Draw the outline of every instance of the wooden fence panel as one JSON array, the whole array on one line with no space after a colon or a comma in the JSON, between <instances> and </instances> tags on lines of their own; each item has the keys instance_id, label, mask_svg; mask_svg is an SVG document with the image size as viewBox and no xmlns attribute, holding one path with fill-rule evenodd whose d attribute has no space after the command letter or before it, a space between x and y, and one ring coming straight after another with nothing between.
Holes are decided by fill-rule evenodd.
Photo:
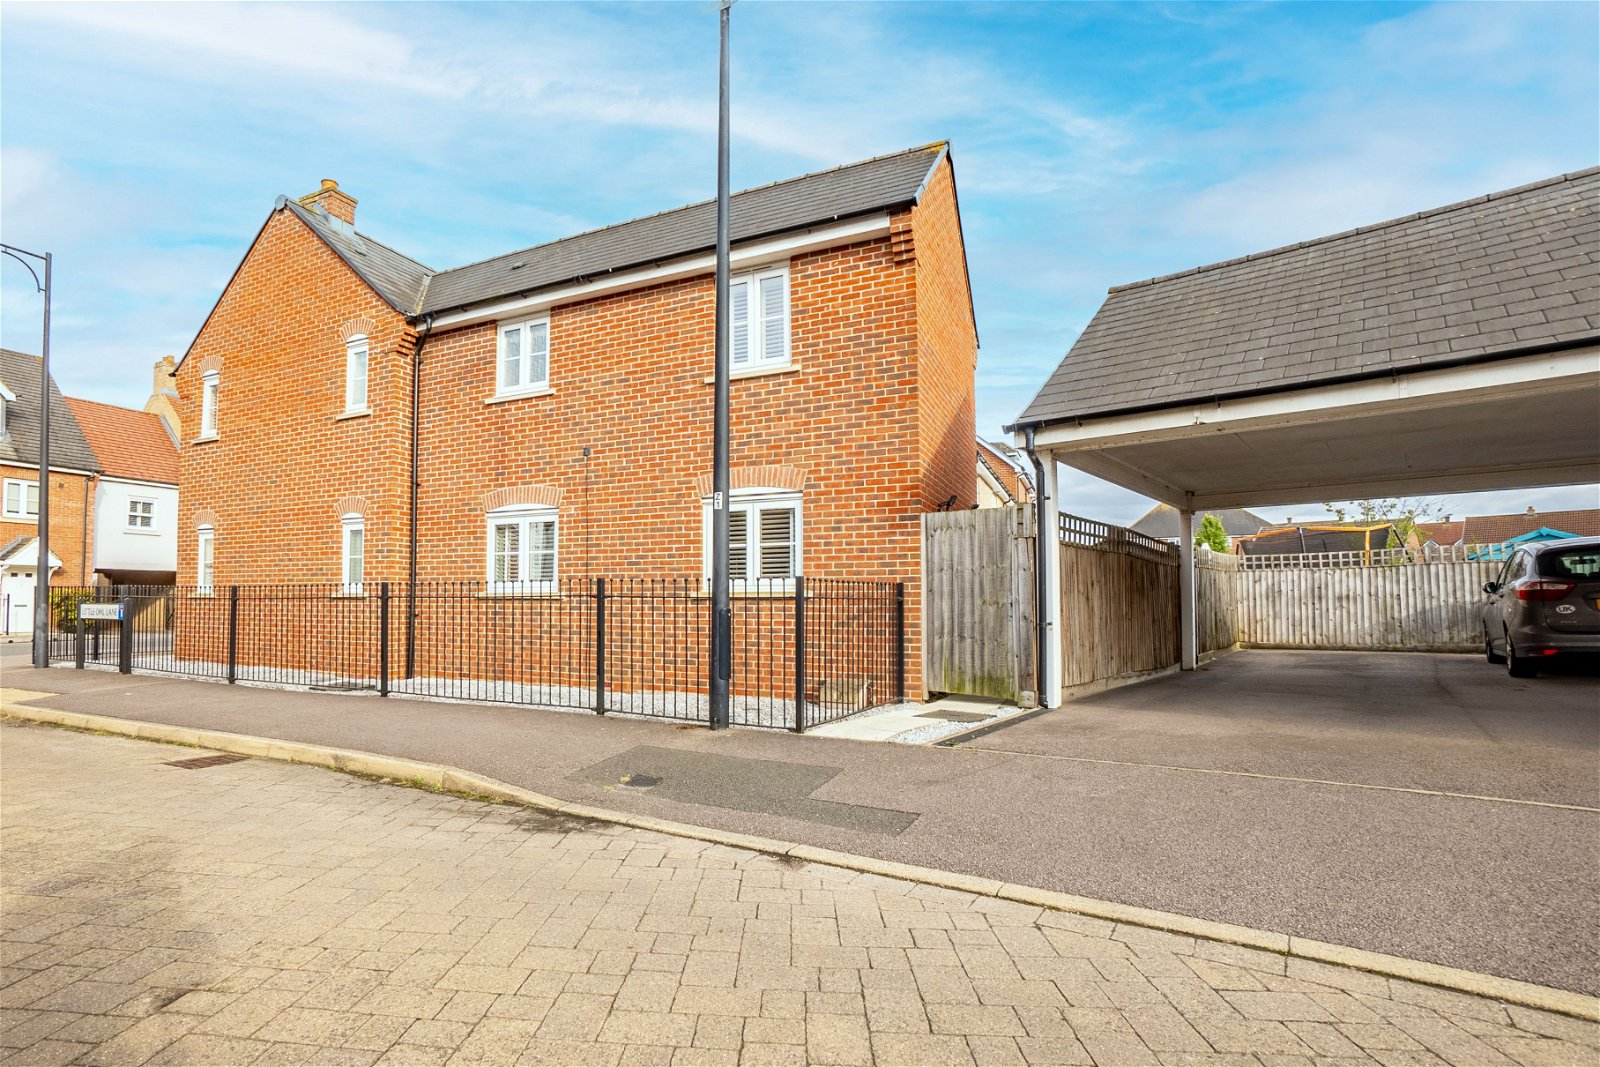
<instances>
[{"instance_id":1,"label":"wooden fence panel","mask_svg":"<svg viewBox=\"0 0 1600 1067\"><path fill-rule=\"evenodd\" d=\"M1259 647L1433 651L1472 651L1481 647L1481 588L1501 564L1493 559L1323 568L1244 569L1233 575L1236 584L1239 640L1244 644Z\"/></svg>"},{"instance_id":2,"label":"wooden fence panel","mask_svg":"<svg viewBox=\"0 0 1600 1067\"><path fill-rule=\"evenodd\" d=\"M1036 695L1034 609L1034 511L1032 506L924 514L923 518L924 564L924 685L929 692L989 696L1018 702Z\"/></svg>"},{"instance_id":3,"label":"wooden fence panel","mask_svg":"<svg viewBox=\"0 0 1600 1067\"><path fill-rule=\"evenodd\" d=\"M1063 685L1067 687L1160 669L1179 662L1179 571L1175 564L1113 551L1061 544L1064 633L1062 637Z\"/></svg>"},{"instance_id":4,"label":"wooden fence panel","mask_svg":"<svg viewBox=\"0 0 1600 1067\"><path fill-rule=\"evenodd\" d=\"M1196 614L1197 648L1202 653L1231 649L1239 643L1239 615L1237 585L1240 568L1236 557L1200 552L1196 558Z\"/></svg>"}]
</instances>

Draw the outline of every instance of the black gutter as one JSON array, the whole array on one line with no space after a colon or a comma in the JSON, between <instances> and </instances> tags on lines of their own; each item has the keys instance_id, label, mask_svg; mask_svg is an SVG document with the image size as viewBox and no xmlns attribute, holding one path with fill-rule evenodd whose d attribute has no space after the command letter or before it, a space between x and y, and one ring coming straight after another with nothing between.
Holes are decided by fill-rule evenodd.
<instances>
[{"instance_id":1,"label":"black gutter","mask_svg":"<svg viewBox=\"0 0 1600 1067\"><path fill-rule=\"evenodd\" d=\"M1586 337L1404 366L1390 366L1284 385L1264 386L1125 407L1023 420L1002 428L1005 433L1023 432L1030 426L1037 430L1056 424L1097 420L1191 406L1197 403L1230 401L1268 395L1290 393L1325 387L1394 377L1398 375L1479 365L1528 356L1559 352L1600 344L1600 334Z\"/></svg>"},{"instance_id":2,"label":"black gutter","mask_svg":"<svg viewBox=\"0 0 1600 1067\"><path fill-rule=\"evenodd\" d=\"M1036 699L1041 707L1045 707L1044 694L1047 668L1048 626L1046 619L1047 584L1045 579L1047 558L1046 553L1054 549L1054 531L1045 530L1043 503L1045 476L1043 465L1035 449L1036 427L1029 426L1024 429L1026 441L1025 448L1035 471L1034 491L1035 533L1035 581Z\"/></svg>"},{"instance_id":3,"label":"black gutter","mask_svg":"<svg viewBox=\"0 0 1600 1067\"><path fill-rule=\"evenodd\" d=\"M433 316L429 313L425 318L413 349L413 374L411 386L409 520L407 613L405 663L405 679L414 678L415 658L416 596L418 561L418 520L420 479L419 458L420 416L420 374L422 363L422 350L432 327Z\"/></svg>"}]
</instances>

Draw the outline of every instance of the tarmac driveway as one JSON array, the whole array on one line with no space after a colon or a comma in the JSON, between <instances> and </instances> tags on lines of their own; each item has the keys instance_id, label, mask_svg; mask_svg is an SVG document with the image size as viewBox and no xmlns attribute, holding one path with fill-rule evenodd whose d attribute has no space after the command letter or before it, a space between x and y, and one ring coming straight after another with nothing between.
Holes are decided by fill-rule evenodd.
<instances>
[{"instance_id":1,"label":"tarmac driveway","mask_svg":"<svg viewBox=\"0 0 1600 1067\"><path fill-rule=\"evenodd\" d=\"M1247 651L1223 657L1197 670L1095 695L967 743L988 750L1156 767L1179 767L1345 784L1412 789L1600 808L1600 676L1581 666L1527 680L1514 679L1477 656L1400 653Z\"/></svg>"}]
</instances>

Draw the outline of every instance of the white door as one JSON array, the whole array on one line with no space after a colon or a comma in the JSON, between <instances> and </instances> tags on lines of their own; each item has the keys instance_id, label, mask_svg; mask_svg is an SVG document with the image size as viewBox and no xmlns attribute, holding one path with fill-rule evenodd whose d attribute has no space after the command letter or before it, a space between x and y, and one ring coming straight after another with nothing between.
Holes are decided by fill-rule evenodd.
<instances>
[{"instance_id":1,"label":"white door","mask_svg":"<svg viewBox=\"0 0 1600 1067\"><path fill-rule=\"evenodd\" d=\"M0 595L4 598L6 613L6 630L13 633L30 632L33 626L34 574L31 569L25 571L7 572L0 582Z\"/></svg>"}]
</instances>

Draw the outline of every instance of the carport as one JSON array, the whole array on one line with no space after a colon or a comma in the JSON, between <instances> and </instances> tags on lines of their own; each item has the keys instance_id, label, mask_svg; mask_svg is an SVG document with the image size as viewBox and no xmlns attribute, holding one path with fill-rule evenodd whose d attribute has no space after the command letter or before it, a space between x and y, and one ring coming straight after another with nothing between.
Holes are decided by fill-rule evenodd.
<instances>
[{"instance_id":1,"label":"carport","mask_svg":"<svg viewBox=\"0 0 1600 1067\"><path fill-rule=\"evenodd\" d=\"M1182 668L1196 666L1193 516L1196 510L1600 482L1600 167L1327 237L1116 288L1011 431L1040 464L1040 530L1056 530L1065 505L1058 488L1057 460L1171 505L1180 511ZM1058 556L1041 550L1042 704L1060 702L1061 597Z\"/></svg>"}]
</instances>

